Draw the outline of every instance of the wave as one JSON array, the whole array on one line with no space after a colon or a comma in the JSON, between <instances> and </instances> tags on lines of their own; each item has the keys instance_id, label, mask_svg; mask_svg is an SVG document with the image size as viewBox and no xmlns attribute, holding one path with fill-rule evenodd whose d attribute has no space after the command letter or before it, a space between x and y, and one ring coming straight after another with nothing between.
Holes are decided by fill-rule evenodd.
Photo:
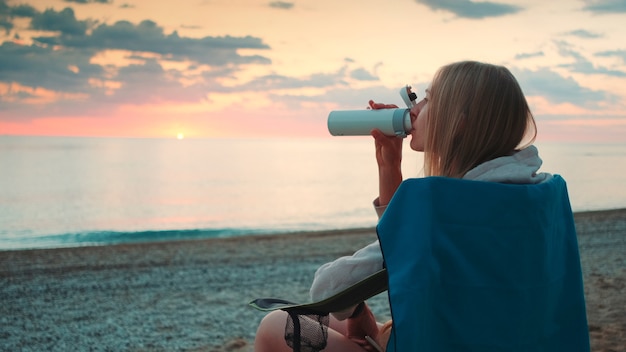
<instances>
[{"instance_id":1,"label":"wave","mask_svg":"<svg viewBox=\"0 0 626 352\"><path fill-rule=\"evenodd\" d=\"M33 249L90 246L151 242L185 240L217 238L221 238L248 235L269 234L277 234L285 232L280 230L255 229L243 228L224 228L222 229L185 229L163 230L151 230L130 232L116 231L99 231L38 236L36 237L4 238L0 239L0 250Z\"/></svg>"}]
</instances>

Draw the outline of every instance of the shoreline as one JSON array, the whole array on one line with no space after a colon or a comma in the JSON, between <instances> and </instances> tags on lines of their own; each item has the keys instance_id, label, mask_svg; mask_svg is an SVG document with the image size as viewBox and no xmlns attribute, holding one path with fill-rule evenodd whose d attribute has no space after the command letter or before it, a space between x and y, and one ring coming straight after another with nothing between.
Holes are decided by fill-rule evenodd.
<instances>
[{"instance_id":1,"label":"shoreline","mask_svg":"<svg viewBox=\"0 0 626 352\"><path fill-rule=\"evenodd\" d=\"M0 251L0 295L3 299L0 315L0 350L38 350L61 351L72 349L86 350L163 351L183 350L206 351L251 351L256 327L264 314L246 306L250 300L260 297L277 297L303 302L308 300L308 288L317 266L341 256L348 255L376 239L375 228L355 229L240 236L232 237L75 247ZM588 318L593 351L618 350L626 345L626 261L626 209L575 212L587 304ZM386 292L368 301L380 322L389 318Z\"/></svg>"},{"instance_id":2,"label":"shoreline","mask_svg":"<svg viewBox=\"0 0 626 352\"><path fill-rule=\"evenodd\" d=\"M277 238L303 235L304 236L325 236L335 234L341 234L360 233L368 231L375 231L375 226L367 227L339 229L290 231L282 231L278 232L251 230L250 233L236 234L230 236L208 237L196 237L167 239L159 239L151 241L135 240L107 243L95 244L88 242L79 242L75 245L67 246L62 246L15 248L0 248L0 254L5 252L24 251L55 250L90 248L97 248L115 246L135 245L160 244L165 245L183 242L235 240L249 238ZM592 217L596 214L626 213L626 207L624 208L618 208L595 210L586 210L573 213L575 218L581 218ZM183 233L186 232L192 233L205 232L210 232L214 230L196 229L182 229L180 230L166 230L160 231L156 230L144 231L138 231L142 233L175 232ZM86 243L81 245L80 243Z\"/></svg>"}]
</instances>

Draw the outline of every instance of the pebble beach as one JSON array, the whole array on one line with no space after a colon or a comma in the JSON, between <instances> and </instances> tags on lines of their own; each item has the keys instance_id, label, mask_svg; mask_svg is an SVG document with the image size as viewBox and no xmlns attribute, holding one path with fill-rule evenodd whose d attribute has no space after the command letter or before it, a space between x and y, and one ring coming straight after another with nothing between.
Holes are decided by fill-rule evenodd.
<instances>
[{"instance_id":1,"label":"pebble beach","mask_svg":"<svg viewBox=\"0 0 626 352\"><path fill-rule=\"evenodd\" d=\"M230 238L54 249L0 251L0 351L252 351L255 331L264 314L249 307L248 302L257 297L275 297L304 302L308 300L308 287L318 266L339 256L348 255L377 238L373 228L260 236L245 236ZM582 264L592 351L626 351L626 209L575 213ZM390 319L385 292L368 301L379 321Z\"/></svg>"}]
</instances>

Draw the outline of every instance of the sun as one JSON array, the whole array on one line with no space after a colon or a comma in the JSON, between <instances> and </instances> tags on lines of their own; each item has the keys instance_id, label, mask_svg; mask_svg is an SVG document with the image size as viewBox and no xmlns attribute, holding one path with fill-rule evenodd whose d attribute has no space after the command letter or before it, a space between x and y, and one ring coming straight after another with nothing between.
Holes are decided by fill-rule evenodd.
<instances>
[{"instance_id":1,"label":"sun","mask_svg":"<svg viewBox=\"0 0 626 352\"><path fill-rule=\"evenodd\" d=\"M182 133L178 133L177 135L177 139L180 140L184 139L184 134Z\"/></svg>"}]
</instances>

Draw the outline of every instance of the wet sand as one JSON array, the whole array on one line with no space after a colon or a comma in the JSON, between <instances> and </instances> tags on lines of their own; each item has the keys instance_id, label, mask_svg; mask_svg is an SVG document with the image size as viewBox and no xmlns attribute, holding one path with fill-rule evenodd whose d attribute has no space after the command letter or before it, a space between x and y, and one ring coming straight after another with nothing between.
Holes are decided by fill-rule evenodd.
<instances>
[{"instance_id":1,"label":"wet sand","mask_svg":"<svg viewBox=\"0 0 626 352\"><path fill-rule=\"evenodd\" d=\"M251 351L256 327L264 314L246 306L250 300L259 297L278 297L299 301L308 301L308 287L318 266L339 256L347 255L376 239L374 228L265 236L246 236L234 238L42 250L0 251L0 351L58 351L81 350L108 351ZM626 342L626 209L575 213L584 278L592 351L625 351ZM384 293L368 301L379 320L390 319Z\"/></svg>"}]
</instances>

